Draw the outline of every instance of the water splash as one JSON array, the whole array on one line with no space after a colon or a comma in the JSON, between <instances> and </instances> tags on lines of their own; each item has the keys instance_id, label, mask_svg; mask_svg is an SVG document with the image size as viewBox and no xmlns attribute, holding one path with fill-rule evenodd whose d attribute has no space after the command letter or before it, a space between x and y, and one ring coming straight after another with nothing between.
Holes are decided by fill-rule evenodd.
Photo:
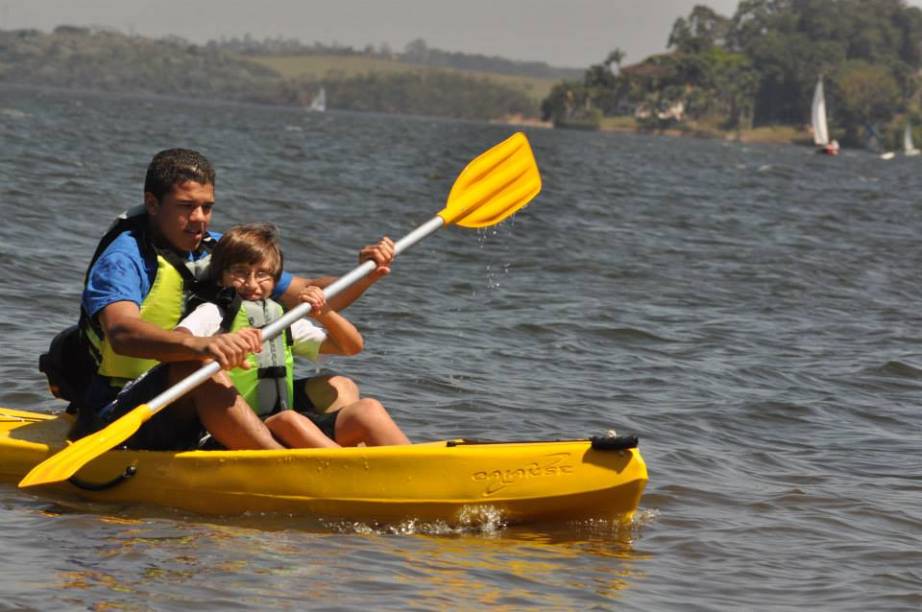
<instances>
[{"instance_id":1,"label":"water splash","mask_svg":"<svg viewBox=\"0 0 922 612\"><path fill-rule=\"evenodd\" d=\"M325 526L335 533L353 533L363 535L475 535L495 536L506 528L507 524L500 509L490 506L466 506L460 510L455 521L451 523L444 521L427 521L416 518L404 520L396 523L369 523L358 521L324 521Z\"/></svg>"}]
</instances>

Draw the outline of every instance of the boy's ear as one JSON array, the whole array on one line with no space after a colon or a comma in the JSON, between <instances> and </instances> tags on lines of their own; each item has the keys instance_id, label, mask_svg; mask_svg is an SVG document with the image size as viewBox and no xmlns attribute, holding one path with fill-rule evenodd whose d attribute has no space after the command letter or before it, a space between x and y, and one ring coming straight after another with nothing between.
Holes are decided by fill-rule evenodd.
<instances>
[{"instance_id":1,"label":"boy's ear","mask_svg":"<svg viewBox=\"0 0 922 612\"><path fill-rule=\"evenodd\" d=\"M151 216L156 216L159 209L159 201L153 193L149 192L144 192L144 202L147 213Z\"/></svg>"}]
</instances>

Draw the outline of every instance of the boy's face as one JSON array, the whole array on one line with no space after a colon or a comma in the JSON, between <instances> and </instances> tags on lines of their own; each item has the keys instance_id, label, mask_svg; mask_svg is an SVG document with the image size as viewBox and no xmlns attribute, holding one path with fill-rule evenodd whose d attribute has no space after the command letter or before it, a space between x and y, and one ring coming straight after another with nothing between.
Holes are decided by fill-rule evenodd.
<instances>
[{"instance_id":1,"label":"boy's face","mask_svg":"<svg viewBox=\"0 0 922 612\"><path fill-rule=\"evenodd\" d=\"M257 264L250 264L240 263L232 265L222 273L221 284L225 287L233 287L242 299L256 301L270 298L275 285L275 279L272 272L272 268L266 260Z\"/></svg>"},{"instance_id":2,"label":"boy's face","mask_svg":"<svg viewBox=\"0 0 922 612\"><path fill-rule=\"evenodd\" d=\"M145 193L145 205L156 230L176 251L185 252L197 250L204 237L211 219L215 196L213 185L198 183L194 181L186 181L175 185L159 202L152 193Z\"/></svg>"}]
</instances>

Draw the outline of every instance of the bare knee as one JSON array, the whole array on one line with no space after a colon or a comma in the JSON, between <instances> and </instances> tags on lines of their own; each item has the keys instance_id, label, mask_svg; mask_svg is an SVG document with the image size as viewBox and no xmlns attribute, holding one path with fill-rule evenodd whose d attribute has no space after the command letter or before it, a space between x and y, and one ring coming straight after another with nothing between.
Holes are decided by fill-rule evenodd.
<instances>
[{"instance_id":1,"label":"bare knee","mask_svg":"<svg viewBox=\"0 0 922 612\"><path fill-rule=\"evenodd\" d=\"M387 414L386 410L379 400L372 398L364 398L357 401L350 406L356 413L367 418L379 416L383 414Z\"/></svg>"},{"instance_id":2,"label":"bare knee","mask_svg":"<svg viewBox=\"0 0 922 612\"><path fill-rule=\"evenodd\" d=\"M273 435L284 443L290 446L289 442L290 432L297 430L298 424L293 417L297 415L292 411L287 410L275 414L265 420L264 423Z\"/></svg>"},{"instance_id":3,"label":"bare knee","mask_svg":"<svg viewBox=\"0 0 922 612\"><path fill-rule=\"evenodd\" d=\"M287 446L292 448L339 447L337 443L329 438L312 422L306 417L291 410L284 410L266 419L266 425L274 436Z\"/></svg>"},{"instance_id":4,"label":"bare knee","mask_svg":"<svg viewBox=\"0 0 922 612\"><path fill-rule=\"evenodd\" d=\"M361 443L369 445L387 445L406 444L410 442L392 419L385 408L378 400L371 398L363 398L341 410L336 420L336 432L337 442L345 446L349 446Z\"/></svg>"},{"instance_id":5,"label":"bare knee","mask_svg":"<svg viewBox=\"0 0 922 612\"><path fill-rule=\"evenodd\" d=\"M338 398L349 403L356 401L359 397L359 389L357 384L350 378L339 375L327 377L327 383L335 392Z\"/></svg>"},{"instance_id":6,"label":"bare knee","mask_svg":"<svg viewBox=\"0 0 922 612\"><path fill-rule=\"evenodd\" d=\"M279 424L289 424L292 422L291 417L293 411L285 410L277 413L267 418L264 422L268 426Z\"/></svg>"},{"instance_id":7,"label":"bare knee","mask_svg":"<svg viewBox=\"0 0 922 612\"><path fill-rule=\"evenodd\" d=\"M330 412L338 410L359 400L359 387L351 378L339 375L323 376L310 378L306 383L305 391L315 408L321 412Z\"/></svg>"},{"instance_id":8,"label":"bare knee","mask_svg":"<svg viewBox=\"0 0 922 612\"><path fill-rule=\"evenodd\" d=\"M329 376L330 385L341 395L347 395L351 394L358 397L359 393L359 387L352 379L347 376Z\"/></svg>"},{"instance_id":9,"label":"bare knee","mask_svg":"<svg viewBox=\"0 0 922 612\"><path fill-rule=\"evenodd\" d=\"M387 414L383 406L378 400L371 398L363 398L341 409L337 415L336 426L337 432L348 432L353 436L357 436L364 442L369 433L373 431L378 420Z\"/></svg>"}]
</instances>

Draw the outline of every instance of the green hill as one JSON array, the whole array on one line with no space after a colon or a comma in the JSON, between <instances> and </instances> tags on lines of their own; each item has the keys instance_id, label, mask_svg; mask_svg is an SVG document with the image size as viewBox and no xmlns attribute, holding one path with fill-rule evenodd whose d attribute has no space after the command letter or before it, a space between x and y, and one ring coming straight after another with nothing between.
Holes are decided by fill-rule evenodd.
<instances>
[{"instance_id":1,"label":"green hill","mask_svg":"<svg viewBox=\"0 0 922 612\"><path fill-rule=\"evenodd\" d=\"M106 30L60 25L52 34L33 30L0 31L0 82L98 90L175 95L287 105L305 104L322 85L328 92L328 109L406 113L489 120L512 116L537 117L540 104L554 81L550 78L422 66L353 51L322 54L272 55L245 53L219 43L196 45L175 37L157 40ZM515 72L518 64L497 58L483 58L477 61L498 62L503 70ZM523 72L536 67L523 64ZM550 69L539 64L538 70Z\"/></svg>"},{"instance_id":2,"label":"green hill","mask_svg":"<svg viewBox=\"0 0 922 612\"><path fill-rule=\"evenodd\" d=\"M326 82L347 80L353 78L374 75L383 76L408 73L419 75L431 75L437 72L441 72L467 79L483 79L502 87L506 87L523 93L538 104L546 97L557 80L552 78L543 78L448 68L437 68L387 59L357 55L310 54L291 56L246 56L249 60L270 69L285 78L304 81Z\"/></svg>"}]
</instances>

